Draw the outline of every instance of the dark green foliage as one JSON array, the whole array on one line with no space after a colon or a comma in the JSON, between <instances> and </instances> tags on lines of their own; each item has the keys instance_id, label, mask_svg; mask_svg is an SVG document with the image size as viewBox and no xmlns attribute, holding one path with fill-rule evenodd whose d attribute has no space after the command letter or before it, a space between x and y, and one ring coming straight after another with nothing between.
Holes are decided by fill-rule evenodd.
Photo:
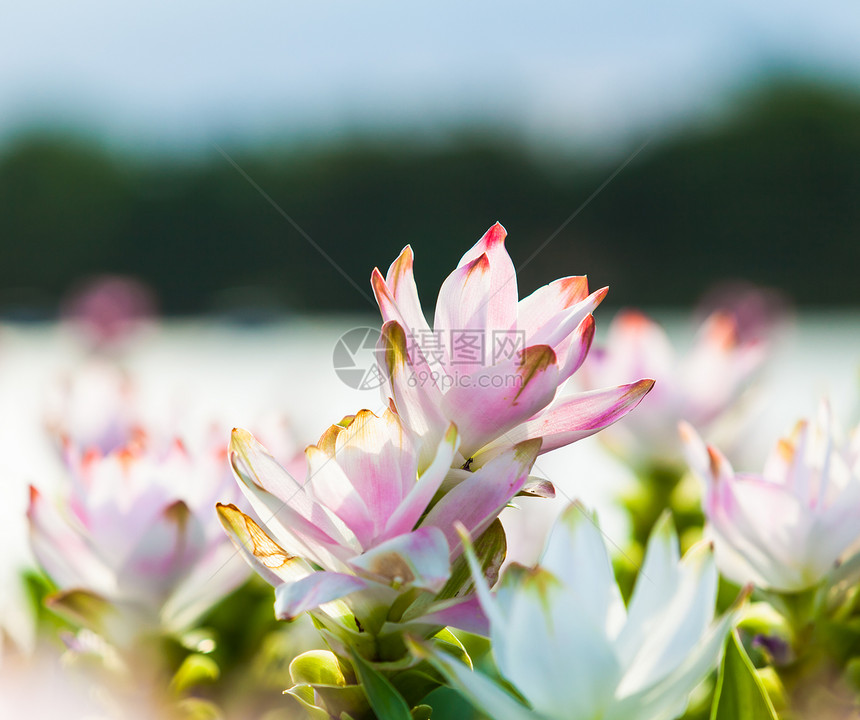
<instances>
[{"instance_id":1,"label":"dark green foliage","mask_svg":"<svg viewBox=\"0 0 860 720\"><path fill-rule=\"evenodd\" d=\"M562 274L588 273L593 287L612 282L611 304L689 304L715 279L740 278L777 287L804 305L848 305L860 302L860 286L855 279L860 253L860 99L841 90L786 84L751 94L723 122L654 141L563 231L520 274L521 294ZM373 311L371 307L214 147L210 156L143 160L109 154L75 140L35 137L18 141L0 156L0 234L3 251L0 310L47 311L82 276L107 272L131 273L154 286L167 313L249 309ZM519 141L472 134L445 143L361 141L311 149L227 150L242 169L366 291L373 264L387 265L407 242L415 246L417 279L427 305L462 252L495 220L502 220L511 234L508 250L519 265L607 178L631 148L618 148L618 157L597 159L563 151L534 153Z\"/></svg>"}]
</instances>

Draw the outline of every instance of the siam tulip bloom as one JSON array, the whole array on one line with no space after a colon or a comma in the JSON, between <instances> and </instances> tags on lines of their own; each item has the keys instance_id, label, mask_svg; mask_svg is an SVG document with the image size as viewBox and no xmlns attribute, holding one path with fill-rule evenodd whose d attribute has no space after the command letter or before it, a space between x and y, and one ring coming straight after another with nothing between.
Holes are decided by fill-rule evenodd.
<instances>
[{"instance_id":1,"label":"siam tulip bloom","mask_svg":"<svg viewBox=\"0 0 860 720\"><path fill-rule=\"evenodd\" d=\"M596 388L634 374L645 374L656 379L655 388L644 401L640 411L600 435L604 443L635 466L646 467L656 464L679 464L682 459L677 437L677 423L685 420L701 431L706 430L735 403L764 359L764 346L760 341L740 341L737 326L729 315L717 312L709 316L700 329L694 347L683 357L678 357L665 332L659 325L638 311L623 311L612 321L605 347L597 349L591 353L578 376L586 388Z\"/></svg>"},{"instance_id":2,"label":"siam tulip bloom","mask_svg":"<svg viewBox=\"0 0 860 720\"><path fill-rule=\"evenodd\" d=\"M219 528L214 506L216 501L233 495L236 487L222 468L223 458L213 452L191 456L178 440L164 453L136 443L104 455L94 449L79 455L72 446L66 449L69 472L63 492L56 503L32 486L28 513L32 549L36 559L60 590L50 600L52 606L122 646L132 642L140 632L181 631L188 628L202 613L247 578L247 568L233 556L233 549Z\"/></svg>"},{"instance_id":3,"label":"siam tulip bloom","mask_svg":"<svg viewBox=\"0 0 860 720\"><path fill-rule=\"evenodd\" d=\"M365 409L328 429L317 444L307 448L307 481L299 483L247 432L235 429L230 448L231 462L247 499L263 522L262 527L231 505L219 505L221 520L236 545L256 571L276 587L276 615L288 620L305 611L335 612L334 617L343 617L349 608L364 630L379 631L395 598L411 589L437 594L449 579L451 561L460 554L461 544L453 525L459 521L477 536L489 527L511 498L522 489L539 448L539 441L526 441L502 453L432 503L447 476L460 442L456 428L450 424L426 469L419 469L417 439L392 410L386 410L380 417ZM467 611L459 606L450 611L455 614ZM437 625L447 624L448 616Z\"/></svg>"},{"instance_id":4,"label":"siam tulip bloom","mask_svg":"<svg viewBox=\"0 0 860 720\"><path fill-rule=\"evenodd\" d=\"M430 461L430 450L437 444L451 421L455 423L462 439L456 464L475 462L477 466L500 451L525 440L542 439L542 453L591 435L631 411L654 384L649 379L593 392L556 396L558 388L582 366L595 332L592 312L606 295L607 287L589 294L585 276L560 278L518 302L516 271L504 246L505 230L498 222L467 252L440 288L432 330L423 316L413 276L413 251L407 245L384 278L378 269L373 270L372 285L384 322L380 344L381 366L388 382L383 388L405 421L426 443L421 455L422 467Z\"/></svg>"},{"instance_id":5,"label":"siam tulip bloom","mask_svg":"<svg viewBox=\"0 0 860 720\"><path fill-rule=\"evenodd\" d=\"M860 428L856 428L847 443L838 442L829 407L823 404L817 425L802 420L796 427L792 436L778 441L761 474L735 472L728 461L716 448L706 445L688 424L681 427L691 468L705 483L703 506L707 521L706 531L714 541L718 566L725 576L738 583L751 582L762 588L783 592L797 592L817 585L835 566L860 538Z\"/></svg>"},{"instance_id":6,"label":"siam tulip bloom","mask_svg":"<svg viewBox=\"0 0 860 720\"><path fill-rule=\"evenodd\" d=\"M715 666L732 618L730 613L713 621L718 578L709 546L702 544L690 550L680 563L677 537L666 514L653 531L640 575L628 608L624 607L601 532L582 506L575 502L561 515L550 536L539 566L531 568L513 564L505 573L494 595L480 576L475 575L480 601L489 619L493 655L502 677L519 693L519 699L486 676L424 646L415 646L418 654L432 653L431 659L448 681L489 717L498 720L670 720L682 714L692 691Z\"/></svg>"}]
</instances>

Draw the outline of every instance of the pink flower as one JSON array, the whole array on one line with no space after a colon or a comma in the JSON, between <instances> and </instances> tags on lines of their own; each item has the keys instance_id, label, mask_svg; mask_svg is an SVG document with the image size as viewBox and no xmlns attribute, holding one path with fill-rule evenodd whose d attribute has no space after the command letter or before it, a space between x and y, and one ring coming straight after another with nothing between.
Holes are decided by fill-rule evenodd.
<instances>
[{"instance_id":1,"label":"pink flower","mask_svg":"<svg viewBox=\"0 0 860 720\"><path fill-rule=\"evenodd\" d=\"M140 280L129 276L105 275L92 278L76 289L64 302L63 314L79 327L97 349L108 349L129 338L157 317L157 303L154 291Z\"/></svg>"},{"instance_id":2,"label":"pink flower","mask_svg":"<svg viewBox=\"0 0 860 720\"><path fill-rule=\"evenodd\" d=\"M783 592L796 592L816 585L860 538L860 428L855 429L848 442L840 443L833 429L829 408L823 405L818 423L799 422L791 438L780 439L760 474L736 473L723 455L714 447L705 445L689 425L682 425L681 430L691 468L705 483L704 509L707 519L707 532L714 540L718 568L729 578L739 583L753 582L760 587Z\"/></svg>"},{"instance_id":3,"label":"pink flower","mask_svg":"<svg viewBox=\"0 0 860 720\"><path fill-rule=\"evenodd\" d=\"M740 342L735 323L728 315L717 313L710 315L700 328L695 344L685 356L678 357L663 328L640 312L629 310L618 314L611 324L605 346L591 353L579 376L585 388L594 388L640 373L655 378L656 384L638 412L601 434L601 441L634 465L682 462L677 436L677 423L685 420L702 432L711 426L739 397L764 359L764 346L757 341Z\"/></svg>"},{"instance_id":4,"label":"pink flower","mask_svg":"<svg viewBox=\"0 0 860 720\"><path fill-rule=\"evenodd\" d=\"M526 441L502 453L475 472L467 472L450 490L444 485L460 442L456 428L450 424L426 468L419 468L418 439L391 409L379 417L366 409L329 428L317 444L307 448L307 480L300 484L247 432L235 429L231 444L231 463L253 508L263 522L262 527L231 505L218 505L223 525L254 569L276 587L276 615L288 619L345 598L364 628L376 627L398 595L412 588L438 593L449 578L451 561L461 553L461 543L453 523L460 522L477 537L490 525L511 498L522 489L539 448L539 441ZM316 572L311 563L323 569Z\"/></svg>"},{"instance_id":5,"label":"pink flower","mask_svg":"<svg viewBox=\"0 0 860 720\"><path fill-rule=\"evenodd\" d=\"M462 439L456 464L487 458L524 440L543 439L542 452L558 448L601 430L629 412L653 386L650 379L593 392L556 397L558 388L583 364L594 334L593 311L607 293L605 288L589 294L585 276L560 278L518 302L516 272L504 245L505 229L497 223L468 251L440 289L432 330L423 316L413 276L413 254L407 245L384 278L376 268L371 280L383 319L380 364L387 376L386 397L391 399L406 423L432 448L436 445L450 422L455 422ZM430 461L426 447L421 454L422 465Z\"/></svg>"},{"instance_id":6,"label":"pink flower","mask_svg":"<svg viewBox=\"0 0 860 720\"><path fill-rule=\"evenodd\" d=\"M216 501L235 494L235 486L222 468L223 457L211 452L192 457L178 441L163 453L134 444L104 455L94 449L81 455L68 447L69 474L60 497L54 502L32 486L28 513L32 549L37 560L60 590L50 601L55 608L120 644L131 643L139 632L149 630L177 631L187 628L207 609L247 578L247 568L235 557L231 546L219 528L214 507Z\"/></svg>"}]
</instances>

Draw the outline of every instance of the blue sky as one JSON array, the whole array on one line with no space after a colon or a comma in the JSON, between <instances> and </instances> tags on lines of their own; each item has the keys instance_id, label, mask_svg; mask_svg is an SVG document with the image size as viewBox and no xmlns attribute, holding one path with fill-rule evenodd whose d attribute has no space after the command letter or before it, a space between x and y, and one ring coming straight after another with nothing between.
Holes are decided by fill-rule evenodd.
<instances>
[{"instance_id":1,"label":"blue sky","mask_svg":"<svg viewBox=\"0 0 860 720\"><path fill-rule=\"evenodd\" d=\"M785 67L801 74L828 75L860 85L860 8L855 1L740 0L576 3L554 0L542 3L438 1L431 3L365 1L265 2L66 0L7 1L0 8L0 137L34 120L57 127L87 128L111 142L144 146L200 147L214 140L240 141L279 136L288 132L332 134L349 127L416 128L430 133L454 123L469 122L514 129L536 139L557 137L601 143L668 120L681 120L717 109L728 94L768 68Z\"/></svg>"}]
</instances>

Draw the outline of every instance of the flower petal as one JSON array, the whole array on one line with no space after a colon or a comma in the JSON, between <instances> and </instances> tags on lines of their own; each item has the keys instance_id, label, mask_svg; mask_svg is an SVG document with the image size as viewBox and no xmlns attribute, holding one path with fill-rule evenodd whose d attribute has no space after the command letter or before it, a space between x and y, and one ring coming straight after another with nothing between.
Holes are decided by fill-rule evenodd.
<instances>
[{"instance_id":1,"label":"flower petal","mask_svg":"<svg viewBox=\"0 0 860 720\"><path fill-rule=\"evenodd\" d=\"M434 652L423 645L417 647L413 642L411 646L414 653L429 660L436 669L445 677L449 684L461 693L477 708L483 711L488 717L507 720L548 720L545 716L539 715L526 707L491 679L479 672L473 671L463 664L454 660L440 652Z\"/></svg>"},{"instance_id":2,"label":"flower petal","mask_svg":"<svg viewBox=\"0 0 860 720\"><path fill-rule=\"evenodd\" d=\"M455 426L451 424L437 450L436 456L430 465L421 475L408 494L388 519L382 537L384 539L411 531L429 505L432 499L444 480L452 464L459 445L459 438Z\"/></svg>"},{"instance_id":3,"label":"flower petal","mask_svg":"<svg viewBox=\"0 0 860 720\"><path fill-rule=\"evenodd\" d=\"M551 322L555 322L562 312L585 299L588 295L588 285L586 276L571 276L558 279L536 290L518 302L517 313L518 317L517 321L518 327L529 332L538 330Z\"/></svg>"},{"instance_id":4,"label":"flower petal","mask_svg":"<svg viewBox=\"0 0 860 720\"><path fill-rule=\"evenodd\" d=\"M302 613L343 598L351 593L367 588L371 584L367 581L350 574L323 571L317 571L295 582L283 583L275 588L275 613L277 618L283 620L292 620Z\"/></svg>"},{"instance_id":5,"label":"flower petal","mask_svg":"<svg viewBox=\"0 0 860 720\"><path fill-rule=\"evenodd\" d=\"M501 628L492 625L491 636L499 670L526 698L534 709L550 717L599 718L611 702L620 674L620 668L608 638L585 609L584 597L589 591L585 588L570 589L551 573L541 568L521 570L517 587L512 589L506 602L505 623ZM502 635L505 639L501 647L498 641Z\"/></svg>"},{"instance_id":6,"label":"flower petal","mask_svg":"<svg viewBox=\"0 0 860 720\"><path fill-rule=\"evenodd\" d=\"M216 507L220 521L235 547L257 574L274 586L287 582L293 582L310 574L313 570L309 564L301 558L291 555L267 535L265 531L250 517L231 504L225 505L219 503Z\"/></svg>"},{"instance_id":7,"label":"flower petal","mask_svg":"<svg viewBox=\"0 0 860 720\"><path fill-rule=\"evenodd\" d=\"M650 620L659 631L647 630L640 635L641 640L618 688L618 696L634 694L654 684L684 665L700 639L706 635L714 614L718 578L711 547L703 543L689 551L680 564L677 588L670 598Z\"/></svg>"},{"instance_id":8,"label":"flower petal","mask_svg":"<svg viewBox=\"0 0 860 720\"><path fill-rule=\"evenodd\" d=\"M93 551L81 535L44 497L34 486L30 487L30 502L27 514L29 520L31 548L37 561L60 589L84 587L98 593L110 596L117 591L116 576Z\"/></svg>"},{"instance_id":9,"label":"flower petal","mask_svg":"<svg viewBox=\"0 0 860 720\"><path fill-rule=\"evenodd\" d=\"M434 376L426 366L422 369L414 364L408 353L406 334L403 327L395 322L388 322L383 327L380 334L379 351L388 381L388 391L404 424L410 428L421 440L419 456L419 471L428 466L432 460L439 443L450 422L441 412L442 395L434 380Z\"/></svg>"},{"instance_id":10,"label":"flower petal","mask_svg":"<svg viewBox=\"0 0 860 720\"><path fill-rule=\"evenodd\" d=\"M442 284L437 302L434 320L434 331L448 341L453 333L457 331L471 334L483 340L491 328L488 323L491 297L491 264L486 254L482 254L453 271ZM461 356L466 371L475 366L483 366L483 356L476 363L466 363L465 358ZM457 355L449 345L448 350L448 364L453 364L457 359Z\"/></svg>"},{"instance_id":11,"label":"flower petal","mask_svg":"<svg viewBox=\"0 0 860 720\"><path fill-rule=\"evenodd\" d=\"M462 439L461 451L466 458L470 457L488 443L505 434L550 404L557 390L559 374L554 351L548 345L526 347L516 358L491 368L483 368L471 376L461 378L444 396L442 404L444 413L456 423Z\"/></svg>"},{"instance_id":12,"label":"flower petal","mask_svg":"<svg viewBox=\"0 0 860 720\"><path fill-rule=\"evenodd\" d=\"M443 532L435 527L422 527L414 531L388 540L349 561L351 566L398 588L405 585L418 587L437 592L444 586L450 574L449 547Z\"/></svg>"},{"instance_id":13,"label":"flower petal","mask_svg":"<svg viewBox=\"0 0 860 720\"><path fill-rule=\"evenodd\" d=\"M656 683L628 696L619 696L606 715L604 720L628 720L632 717L642 720L671 720L682 715L687 705L690 694L718 663L725 640L736 618L736 612L729 611L707 630L680 666Z\"/></svg>"},{"instance_id":14,"label":"flower petal","mask_svg":"<svg viewBox=\"0 0 860 720\"><path fill-rule=\"evenodd\" d=\"M248 579L250 572L249 564L242 557L243 553L237 551L232 543L219 542L210 547L209 551L197 562L191 572L179 582L161 609L160 618L162 626L171 632L179 632L193 626L202 614Z\"/></svg>"},{"instance_id":15,"label":"flower petal","mask_svg":"<svg viewBox=\"0 0 860 720\"><path fill-rule=\"evenodd\" d=\"M430 330L422 310L413 274L413 265L414 259L411 247L407 245L390 267L384 280L378 269L374 269L371 282L384 322L394 320L412 332L419 334Z\"/></svg>"},{"instance_id":16,"label":"flower petal","mask_svg":"<svg viewBox=\"0 0 860 720\"><path fill-rule=\"evenodd\" d=\"M338 558L354 553L353 543L314 500L304 486L298 484L247 431L234 430L230 447L230 458L233 469L241 482L240 487L256 513L282 546L287 546L294 552L325 567L338 568Z\"/></svg>"},{"instance_id":17,"label":"flower petal","mask_svg":"<svg viewBox=\"0 0 860 720\"><path fill-rule=\"evenodd\" d=\"M671 514L666 512L658 520L651 533L648 543L643 564L639 571L638 578L628 607L627 622L616 641L616 649L623 664L628 665L640 648L650 630L649 619L656 617L669 603L676 592L680 581L680 575L678 565L680 558L677 535L672 524Z\"/></svg>"},{"instance_id":18,"label":"flower petal","mask_svg":"<svg viewBox=\"0 0 860 720\"><path fill-rule=\"evenodd\" d=\"M305 451L308 467L308 479L306 485L318 503L331 511L347 526L361 548L368 547L375 533L374 521L362 496L353 485L352 478L357 476L347 474L341 466L337 458L328 455L314 446L309 446Z\"/></svg>"},{"instance_id":19,"label":"flower petal","mask_svg":"<svg viewBox=\"0 0 860 720\"><path fill-rule=\"evenodd\" d=\"M462 481L442 497L422 521L421 527L434 526L444 531L454 558L459 554L461 542L454 524L460 522L473 537L477 537L488 527L514 495L522 488L540 449L540 440L521 443L495 458Z\"/></svg>"},{"instance_id":20,"label":"flower petal","mask_svg":"<svg viewBox=\"0 0 860 720\"><path fill-rule=\"evenodd\" d=\"M418 463L412 434L402 423L399 416L387 408L379 418L369 410L360 410L351 423L338 436L336 442L336 459L358 494L361 503L366 506L368 515L372 522L374 537L378 536L407 493L416 485Z\"/></svg>"},{"instance_id":21,"label":"flower petal","mask_svg":"<svg viewBox=\"0 0 860 720\"><path fill-rule=\"evenodd\" d=\"M527 344L546 344L554 348L561 344L568 336L575 332L585 318L592 313L605 297L609 289L605 287L592 293L574 305L564 309L548 322L539 328L520 327L527 335Z\"/></svg>"},{"instance_id":22,"label":"flower petal","mask_svg":"<svg viewBox=\"0 0 860 720\"><path fill-rule=\"evenodd\" d=\"M457 597L429 606L426 612L413 620L409 624L451 627L485 637L489 637L489 622L480 602L475 594L462 597Z\"/></svg>"},{"instance_id":23,"label":"flower petal","mask_svg":"<svg viewBox=\"0 0 860 720\"><path fill-rule=\"evenodd\" d=\"M458 267L463 267L485 254L489 264L487 299L487 319L489 328L506 330L514 327L517 319L517 306L518 294L516 272L512 261L505 247L506 229L497 221L460 260Z\"/></svg>"},{"instance_id":24,"label":"flower petal","mask_svg":"<svg viewBox=\"0 0 860 720\"><path fill-rule=\"evenodd\" d=\"M580 597L579 606L597 627L602 628L609 638L614 638L624 624L626 613L603 537L597 523L581 503L574 502L562 513L554 525L539 564L551 572Z\"/></svg>"},{"instance_id":25,"label":"flower petal","mask_svg":"<svg viewBox=\"0 0 860 720\"><path fill-rule=\"evenodd\" d=\"M118 581L124 593L131 593L135 596L143 596L162 603L181 578L190 572L199 558L204 553L206 540L201 520L194 515L183 500L172 503L164 509L146 531L118 571Z\"/></svg>"},{"instance_id":26,"label":"flower petal","mask_svg":"<svg viewBox=\"0 0 860 720\"><path fill-rule=\"evenodd\" d=\"M636 407L654 385L654 380L646 379L637 382L612 388L591 391L558 398L542 412L506 433L505 437L486 446L481 454L487 453L490 457L493 452L510 443L539 438L543 440L542 453L570 444L593 434L619 420Z\"/></svg>"}]
</instances>

